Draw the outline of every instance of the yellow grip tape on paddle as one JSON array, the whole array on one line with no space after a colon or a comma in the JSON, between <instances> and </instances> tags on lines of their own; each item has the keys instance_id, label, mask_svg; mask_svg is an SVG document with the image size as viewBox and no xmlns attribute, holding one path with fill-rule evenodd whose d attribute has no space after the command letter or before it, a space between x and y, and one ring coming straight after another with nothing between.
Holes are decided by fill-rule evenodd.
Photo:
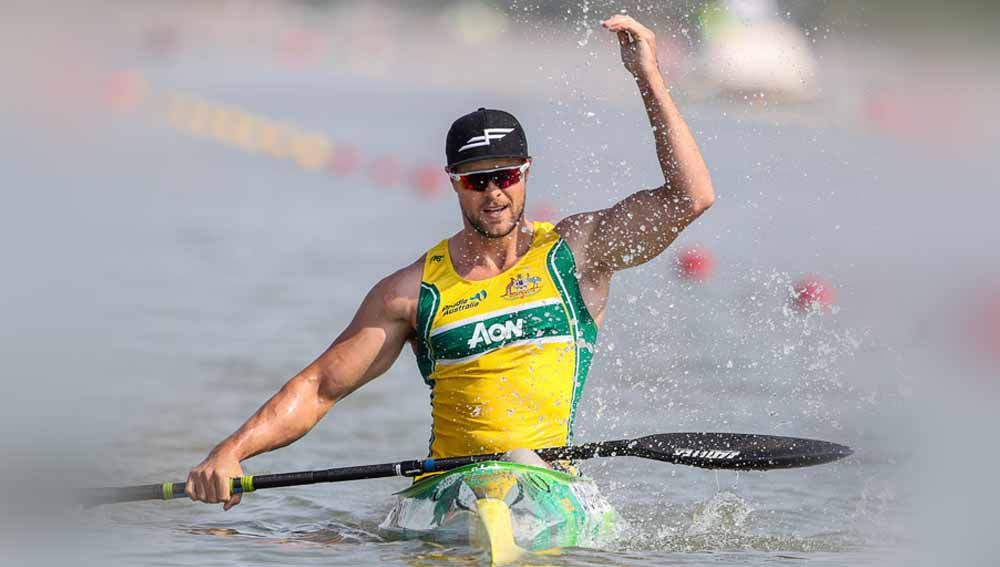
<instances>
[{"instance_id":1,"label":"yellow grip tape on paddle","mask_svg":"<svg viewBox=\"0 0 1000 567\"><path fill-rule=\"evenodd\" d=\"M241 493L249 493L254 491L253 480L253 476L244 476L240 478L241 482Z\"/></svg>"},{"instance_id":2,"label":"yellow grip tape on paddle","mask_svg":"<svg viewBox=\"0 0 1000 567\"><path fill-rule=\"evenodd\" d=\"M169 500L173 499L173 483L167 482L162 484L162 496L163 500Z\"/></svg>"}]
</instances>

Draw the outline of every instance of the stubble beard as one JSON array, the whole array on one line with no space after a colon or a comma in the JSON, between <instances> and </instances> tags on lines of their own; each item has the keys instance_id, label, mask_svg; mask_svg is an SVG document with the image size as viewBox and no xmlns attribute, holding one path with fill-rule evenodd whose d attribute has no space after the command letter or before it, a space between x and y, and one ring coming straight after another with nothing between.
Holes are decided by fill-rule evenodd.
<instances>
[{"instance_id":1,"label":"stubble beard","mask_svg":"<svg viewBox=\"0 0 1000 567\"><path fill-rule=\"evenodd\" d=\"M500 239L505 237L512 233L515 229L521 225L524 215L524 208L523 206L514 220L507 229L501 228L491 232L488 226L479 219L473 217L467 213L462 212L473 228L478 234L487 239Z\"/></svg>"}]
</instances>

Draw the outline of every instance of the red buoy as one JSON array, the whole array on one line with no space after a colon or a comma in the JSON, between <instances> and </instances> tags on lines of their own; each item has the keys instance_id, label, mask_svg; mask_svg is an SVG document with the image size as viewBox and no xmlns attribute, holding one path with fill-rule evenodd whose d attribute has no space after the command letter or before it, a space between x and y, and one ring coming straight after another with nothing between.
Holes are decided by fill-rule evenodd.
<instances>
[{"instance_id":1,"label":"red buoy","mask_svg":"<svg viewBox=\"0 0 1000 567\"><path fill-rule=\"evenodd\" d=\"M122 111L131 111L138 107L146 95L148 86L144 78L140 73L133 71L123 71L113 75L108 79L106 87L106 96L108 104L113 110Z\"/></svg>"},{"instance_id":2,"label":"red buoy","mask_svg":"<svg viewBox=\"0 0 1000 567\"><path fill-rule=\"evenodd\" d=\"M376 185L380 187L393 187L398 185L402 180L402 166L398 157L390 154L375 159L370 165L368 171L369 179Z\"/></svg>"},{"instance_id":3,"label":"red buoy","mask_svg":"<svg viewBox=\"0 0 1000 567\"><path fill-rule=\"evenodd\" d=\"M415 191L421 196L427 198L437 196L443 194L448 184L448 178L442 167L438 165L429 163L417 166L413 171L411 175L411 184Z\"/></svg>"},{"instance_id":4,"label":"red buoy","mask_svg":"<svg viewBox=\"0 0 1000 567\"><path fill-rule=\"evenodd\" d=\"M996 361L1000 361L1000 285L993 287L987 287L974 294L972 300L964 307L964 340L959 341L965 346L981 352Z\"/></svg>"},{"instance_id":5,"label":"red buoy","mask_svg":"<svg viewBox=\"0 0 1000 567\"><path fill-rule=\"evenodd\" d=\"M357 147L350 145L335 145L332 150L327 162L327 168L336 175L341 176L353 174L360 164L361 158L360 152Z\"/></svg>"},{"instance_id":6,"label":"red buoy","mask_svg":"<svg viewBox=\"0 0 1000 567\"><path fill-rule=\"evenodd\" d=\"M793 284L790 305L799 312L828 312L833 309L835 298L835 292L831 283L815 275L808 275L801 278Z\"/></svg>"},{"instance_id":7,"label":"red buoy","mask_svg":"<svg viewBox=\"0 0 1000 567\"><path fill-rule=\"evenodd\" d=\"M715 265L715 261L710 251L705 247L701 245L693 245L681 249L675 257L674 261L675 269L680 278L692 281L704 282L709 280L713 276Z\"/></svg>"}]
</instances>

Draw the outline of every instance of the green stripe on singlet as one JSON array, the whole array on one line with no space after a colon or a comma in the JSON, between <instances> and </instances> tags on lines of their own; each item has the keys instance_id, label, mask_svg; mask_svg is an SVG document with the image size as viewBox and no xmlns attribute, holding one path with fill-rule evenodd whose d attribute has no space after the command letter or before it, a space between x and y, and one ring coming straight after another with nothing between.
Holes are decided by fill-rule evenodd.
<instances>
[{"instance_id":1,"label":"green stripe on singlet","mask_svg":"<svg viewBox=\"0 0 1000 567\"><path fill-rule=\"evenodd\" d=\"M422 282L417 307L417 330L418 336L416 353L418 366L426 384L432 386L431 376L435 367L435 358L433 348L430 339L431 328L434 316L440 303L440 294L435 285Z\"/></svg>"},{"instance_id":2,"label":"green stripe on singlet","mask_svg":"<svg viewBox=\"0 0 1000 567\"><path fill-rule=\"evenodd\" d=\"M435 331L430 340L437 364L464 362L511 344L536 342L541 343L563 340L570 343L573 338L569 322L559 300L543 302L539 305L525 309L506 309L481 315L443 327L444 332Z\"/></svg>"},{"instance_id":3,"label":"green stripe on singlet","mask_svg":"<svg viewBox=\"0 0 1000 567\"><path fill-rule=\"evenodd\" d=\"M572 252L564 240L560 240L549 252L546 261L546 265L569 313L575 344L574 352L575 356L574 387L566 442L572 441L576 411L582 394L593 356L593 347L597 339L597 326L587 308L580 291L575 262Z\"/></svg>"},{"instance_id":4,"label":"green stripe on singlet","mask_svg":"<svg viewBox=\"0 0 1000 567\"><path fill-rule=\"evenodd\" d=\"M430 377L436 367L430 336L433 319L440 304L440 293L435 285L422 282L417 307L417 324L416 356L419 369L425 382L430 388L430 401L433 408L434 390L434 381ZM434 442L434 434L433 411L428 446L428 456L432 454L432 449Z\"/></svg>"}]
</instances>

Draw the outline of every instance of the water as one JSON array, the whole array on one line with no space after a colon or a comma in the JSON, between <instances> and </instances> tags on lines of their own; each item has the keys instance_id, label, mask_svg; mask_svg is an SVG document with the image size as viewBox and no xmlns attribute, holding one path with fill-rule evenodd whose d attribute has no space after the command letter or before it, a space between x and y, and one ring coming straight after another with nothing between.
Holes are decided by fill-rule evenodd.
<instances>
[{"instance_id":1,"label":"water","mask_svg":"<svg viewBox=\"0 0 1000 567\"><path fill-rule=\"evenodd\" d=\"M719 196L718 204L677 241L711 245L721 267L706 286L678 282L671 272L670 253L617 279L577 427L579 442L673 431L741 431L814 437L852 444L856 457L822 467L763 473L714 472L622 457L583 463L632 528L609 550L573 550L525 563L542 565L893 564L957 552L971 564L988 557L987 473L996 394L991 367L967 360L961 342L947 338L967 282L990 281L998 238L984 229L999 198L973 184L974 170L940 175L888 140L855 131L772 124L759 118L734 119L713 103L682 106L705 153ZM335 338L370 285L461 227L452 196L424 199L403 188L377 188L361 174L340 178L181 134L150 113L99 115L92 128L62 136L20 123L2 136L11 206L5 212L4 372L11 387L6 416L16 434L6 441L10 466L31 476L103 485L183 480L188 469ZM59 546L19 543L30 553L66 552L77 563L172 565L313 564L468 565L478 560L470 550L388 539L377 528L405 480L389 479L265 491L248 496L233 512L183 501L143 503L61 512ZM183 90L309 124L376 155L392 151L411 163L437 160L449 121L488 96L433 89L399 90L392 83L279 77L286 96L266 95L268 80L236 66L224 81L198 65L153 77L154 88ZM528 198L550 201L564 214L603 205L658 180L653 148L637 103L588 102L601 124L568 114L554 100L527 96L486 101L514 109L528 128L535 158ZM292 446L244 463L251 474L391 461L423 456L430 426L428 395L408 348L389 372L340 403L314 431ZM840 311L832 315L799 315L785 307L790 283L808 271L837 281ZM952 455L977 455L975 470L960 472L927 455L942 447ZM939 179L976 207L943 215Z\"/></svg>"}]
</instances>

